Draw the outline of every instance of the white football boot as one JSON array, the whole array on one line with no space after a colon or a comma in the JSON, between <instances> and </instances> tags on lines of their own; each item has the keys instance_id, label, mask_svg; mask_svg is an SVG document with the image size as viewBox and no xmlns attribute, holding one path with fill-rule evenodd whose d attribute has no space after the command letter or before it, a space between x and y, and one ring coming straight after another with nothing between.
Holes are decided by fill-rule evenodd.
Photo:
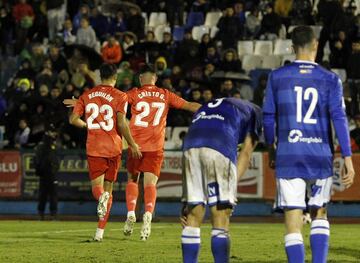
<instances>
[{"instance_id":1,"label":"white football boot","mask_svg":"<svg viewBox=\"0 0 360 263\"><path fill-rule=\"evenodd\" d=\"M95 235L93 239L93 241L100 242L104 239L103 238L104 229L97 228L96 231Z\"/></svg>"},{"instance_id":2,"label":"white football boot","mask_svg":"<svg viewBox=\"0 0 360 263\"><path fill-rule=\"evenodd\" d=\"M123 232L125 236L130 236L133 232L133 228L136 221L136 219L135 212L131 211L132 212L128 212L127 217L127 221L126 219L124 227Z\"/></svg>"},{"instance_id":3,"label":"white football boot","mask_svg":"<svg viewBox=\"0 0 360 263\"><path fill-rule=\"evenodd\" d=\"M97 213L99 218L102 219L104 218L107 212L107 205L110 197L110 193L108 192L103 192L100 197L98 203L97 209Z\"/></svg>"},{"instance_id":4,"label":"white football boot","mask_svg":"<svg viewBox=\"0 0 360 263\"><path fill-rule=\"evenodd\" d=\"M143 224L141 229L140 236L142 241L146 241L149 237L151 233L151 229L152 213L148 212L145 212L144 216L143 214Z\"/></svg>"}]
</instances>

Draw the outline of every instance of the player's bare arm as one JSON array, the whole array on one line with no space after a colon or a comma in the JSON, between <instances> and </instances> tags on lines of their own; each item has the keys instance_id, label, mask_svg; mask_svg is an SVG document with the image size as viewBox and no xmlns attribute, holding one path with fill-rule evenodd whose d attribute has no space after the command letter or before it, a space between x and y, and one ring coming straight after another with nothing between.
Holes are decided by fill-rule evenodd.
<instances>
[{"instance_id":1,"label":"player's bare arm","mask_svg":"<svg viewBox=\"0 0 360 263\"><path fill-rule=\"evenodd\" d=\"M79 128L87 128L87 126L86 122L83 121L77 114L73 113L72 113L69 118L69 122L70 124L75 126Z\"/></svg>"},{"instance_id":2,"label":"player's bare arm","mask_svg":"<svg viewBox=\"0 0 360 263\"><path fill-rule=\"evenodd\" d=\"M129 128L127 119L126 118L125 114L118 112L117 115L117 130L119 134L123 135L126 140L127 141L129 146L131 149L132 156L135 158L141 158L142 154L141 153L140 148L135 142L130 132L130 128Z\"/></svg>"},{"instance_id":3,"label":"player's bare arm","mask_svg":"<svg viewBox=\"0 0 360 263\"><path fill-rule=\"evenodd\" d=\"M249 166L251 160L252 154L257 143L251 136L252 135L248 135L245 139L244 144L243 142L242 148L238 156L237 166L238 174L238 180L244 175Z\"/></svg>"},{"instance_id":4,"label":"player's bare arm","mask_svg":"<svg viewBox=\"0 0 360 263\"><path fill-rule=\"evenodd\" d=\"M72 99L65 99L63 100L63 104L67 107L74 107L78 100L79 99L76 99L73 95Z\"/></svg>"},{"instance_id":5,"label":"player's bare arm","mask_svg":"<svg viewBox=\"0 0 360 263\"><path fill-rule=\"evenodd\" d=\"M180 109L188 111L195 113L201 106L201 104L194 102L185 102L182 108Z\"/></svg>"},{"instance_id":6,"label":"player's bare arm","mask_svg":"<svg viewBox=\"0 0 360 263\"><path fill-rule=\"evenodd\" d=\"M348 188L352 185L354 181L355 173L351 156L346 156L348 157L344 157L344 167L342 173L342 182L346 188Z\"/></svg>"}]
</instances>

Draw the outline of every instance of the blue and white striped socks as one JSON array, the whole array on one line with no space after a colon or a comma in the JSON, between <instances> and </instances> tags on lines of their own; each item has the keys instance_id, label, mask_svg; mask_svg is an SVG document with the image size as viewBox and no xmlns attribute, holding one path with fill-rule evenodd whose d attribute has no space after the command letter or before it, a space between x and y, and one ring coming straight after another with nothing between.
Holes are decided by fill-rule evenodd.
<instances>
[{"instance_id":1,"label":"blue and white striped socks","mask_svg":"<svg viewBox=\"0 0 360 263\"><path fill-rule=\"evenodd\" d=\"M215 263L229 263L230 241L229 237L228 232L223 229L215 228L213 228L211 232L211 237L212 235L211 242L211 248Z\"/></svg>"},{"instance_id":2,"label":"blue and white striped socks","mask_svg":"<svg viewBox=\"0 0 360 263\"><path fill-rule=\"evenodd\" d=\"M304 263L305 261L305 254L303 240L302 235L299 233L290 233L285 236L285 248L288 260L288 263Z\"/></svg>"},{"instance_id":3,"label":"blue and white striped socks","mask_svg":"<svg viewBox=\"0 0 360 263\"><path fill-rule=\"evenodd\" d=\"M186 263L196 263L198 262L198 258L200 247L200 228L192 227L188 227L188 226L182 229L182 248L183 262Z\"/></svg>"},{"instance_id":4,"label":"blue and white striped socks","mask_svg":"<svg viewBox=\"0 0 360 263\"><path fill-rule=\"evenodd\" d=\"M310 237L310 241L312 253L312 262L315 263L326 263L329 245L329 238L330 232L329 223L327 220L323 219L317 219L312 221L311 228Z\"/></svg>"}]
</instances>

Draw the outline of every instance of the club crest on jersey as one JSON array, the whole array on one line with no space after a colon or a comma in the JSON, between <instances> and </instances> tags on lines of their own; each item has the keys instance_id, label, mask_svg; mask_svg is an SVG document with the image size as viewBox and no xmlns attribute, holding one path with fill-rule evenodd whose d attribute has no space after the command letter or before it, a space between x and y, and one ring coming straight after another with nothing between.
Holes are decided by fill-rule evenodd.
<instances>
[{"instance_id":1,"label":"club crest on jersey","mask_svg":"<svg viewBox=\"0 0 360 263\"><path fill-rule=\"evenodd\" d=\"M303 137L303 132L297 129L294 129L289 132L288 139L289 143L296 143L300 142L307 143L321 143L323 142L322 138L318 137Z\"/></svg>"}]
</instances>

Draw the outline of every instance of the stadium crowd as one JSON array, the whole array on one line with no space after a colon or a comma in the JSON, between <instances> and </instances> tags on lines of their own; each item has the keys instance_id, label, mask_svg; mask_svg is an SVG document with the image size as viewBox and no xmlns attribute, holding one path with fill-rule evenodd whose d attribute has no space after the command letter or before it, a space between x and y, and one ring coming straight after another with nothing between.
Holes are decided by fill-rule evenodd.
<instances>
[{"instance_id":1,"label":"stadium crowd","mask_svg":"<svg viewBox=\"0 0 360 263\"><path fill-rule=\"evenodd\" d=\"M118 65L117 87L124 92L138 85L137 72L141 64L148 62L154 64L158 77L158 85L176 92L187 100L202 103L217 97L234 97L246 99L262 106L269 69L246 71L238 51L238 41L249 40L274 40L288 38L291 26L304 24L322 26L319 36L319 47L317 62L328 68L344 69L347 76L345 91L349 100L347 109L349 117L359 120L360 58L360 1L318 0L231 0L227 1L213 0L181 0L129 1L125 2L104 0L1 0L0 5L1 80L0 107L0 124L6 128L4 138L9 148L27 148L35 146L41 139L49 123L54 123L59 131L59 144L63 149L83 148L87 137L84 131L70 126L67 121L68 109L61 104L64 98L76 97L99 82L98 69L102 61ZM192 115L173 109L168 116L168 126L188 126ZM194 33L193 27L203 25L209 13L219 12L215 27L199 35ZM354 147L360 143L360 132L354 132ZM328 42L329 56L325 51ZM232 76L226 72L236 72ZM166 14L162 20L160 14Z\"/></svg>"}]
</instances>

